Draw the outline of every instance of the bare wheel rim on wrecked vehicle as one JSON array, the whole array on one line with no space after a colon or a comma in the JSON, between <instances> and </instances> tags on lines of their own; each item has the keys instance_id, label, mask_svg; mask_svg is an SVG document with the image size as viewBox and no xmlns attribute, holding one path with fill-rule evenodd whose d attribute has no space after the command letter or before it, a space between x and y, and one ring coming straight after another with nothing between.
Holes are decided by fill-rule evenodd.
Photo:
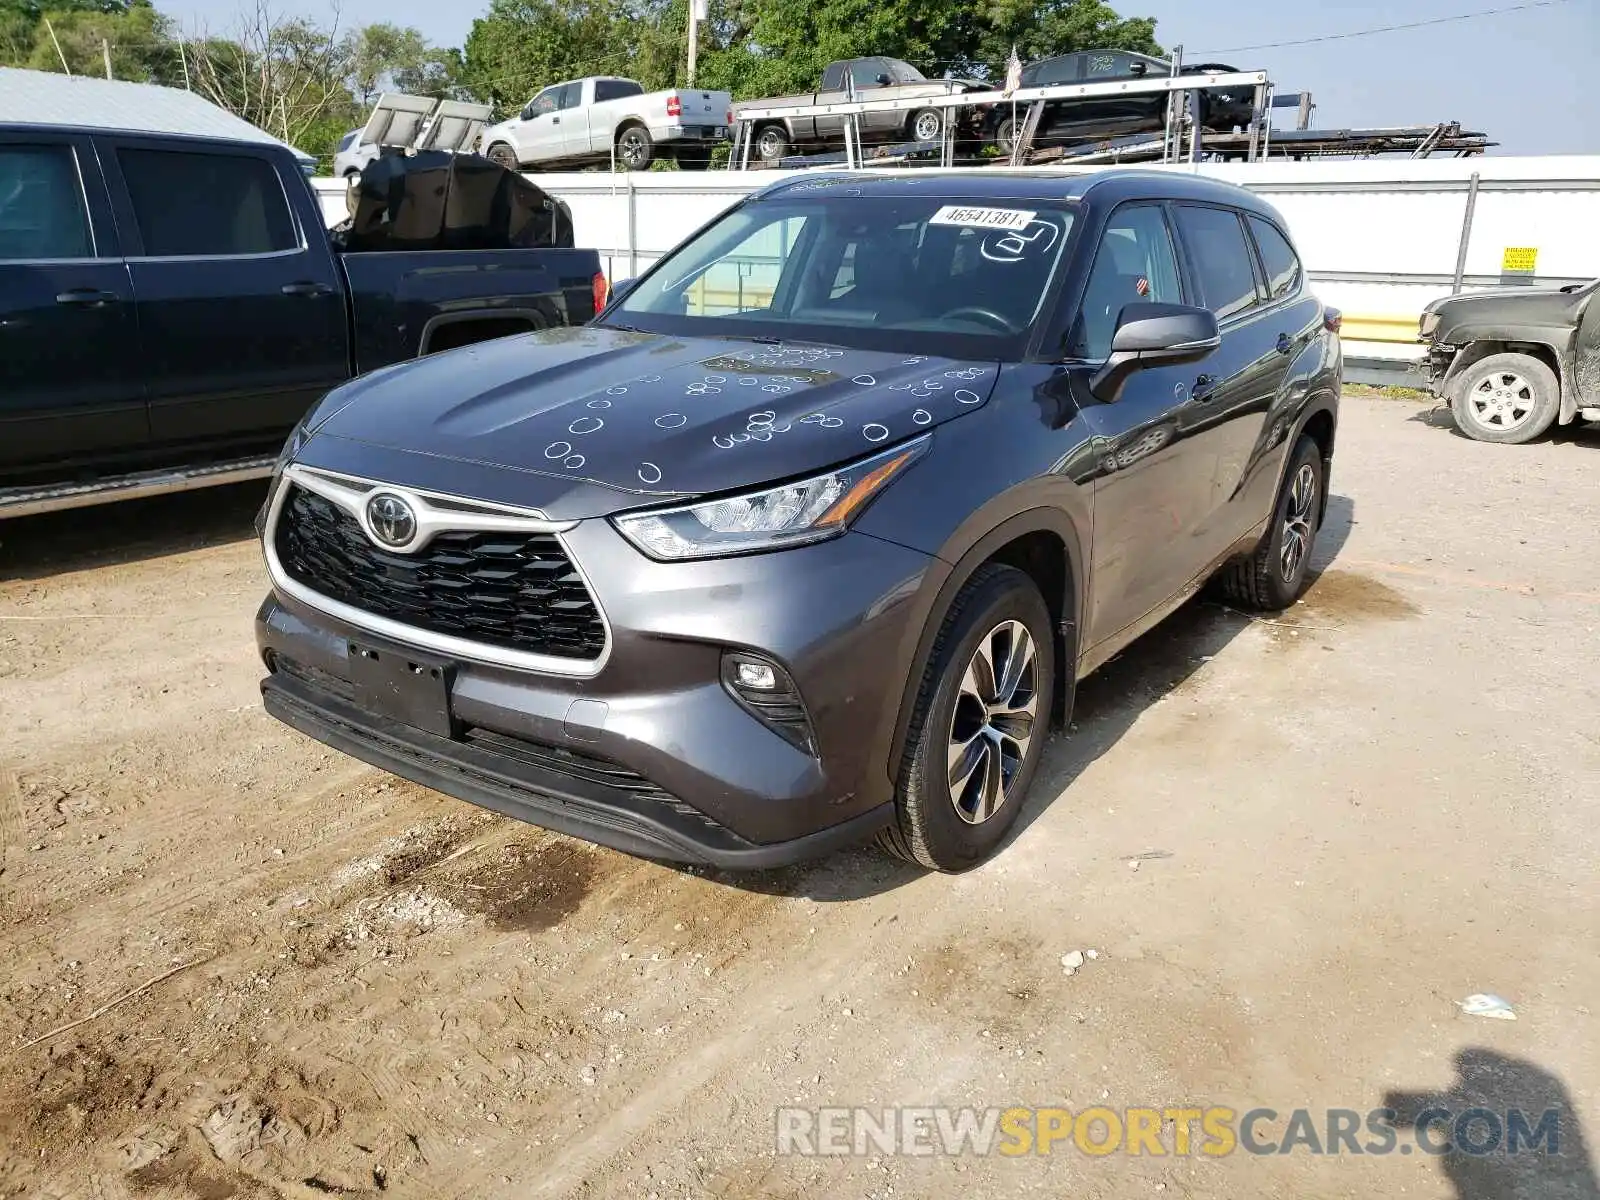
<instances>
[{"instance_id":1,"label":"bare wheel rim on wrecked vehicle","mask_svg":"<svg viewBox=\"0 0 1600 1200\"><path fill-rule=\"evenodd\" d=\"M952 803L962 820L973 825L985 823L1011 799L1034 735L1039 703L1035 641L1024 624L1010 619L995 627L979 642L963 674L952 714L947 751L948 781Z\"/></svg>"},{"instance_id":2,"label":"bare wheel rim on wrecked vehicle","mask_svg":"<svg viewBox=\"0 0 1600 1200\"><path fill-rule=\"evenodd\" d=\"M1537 406L1537 399L1533 386L1518 373L1501 370L1487 375L1473 388L1467 397L1473 420L1484 428L1498 430L1512 430L1527 421Z\"/></svg>"},{"instance_id":3,"label":"bare wheel rim on wrecked vehicle","mask_svg":"<svg viewBox=\"0 0 1600 1200\"><path fill-rule=\"evenodd\" d=\"M1282 536L1280 567L1283 579L1287 582L1293 582L1305 558L1312 540L1312 523L1317 495L1317 474L1310 463L1303 463L1296 473L1289 495Z\"/></svg>"}]
</instances>

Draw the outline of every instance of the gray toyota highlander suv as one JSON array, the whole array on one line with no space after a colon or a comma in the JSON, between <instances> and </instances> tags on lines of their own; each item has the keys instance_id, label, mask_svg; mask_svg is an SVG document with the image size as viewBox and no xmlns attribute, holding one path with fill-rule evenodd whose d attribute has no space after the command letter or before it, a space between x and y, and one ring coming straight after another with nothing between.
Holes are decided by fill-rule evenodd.
<instances>
[{"instance_id":1,"label":"gray toyota highlander suv","mask_svg":"<svg viewBox=\"0 0 1600 1200\"><path fill-rule=\"evenodd\" d=\"M1075 683L1216 577L1235 603L1275 610L1300 596L1325 505L1341 385L1338 316L1312 296L1282 219L1251 193L1197 178L1129 170L1069 176L988 172L806 177L777 184L733 207L618 293L592 325L503 339L383 370L340 388L309 414L286 447L261 520L272 590L256 618L268 711L303 732L371 763L476 804L641 855L742 868L788 863L869 838L930 869L963 870L994 851L1016 818L1053 724L1070 714Z\"/></svg>"}]
</instances>

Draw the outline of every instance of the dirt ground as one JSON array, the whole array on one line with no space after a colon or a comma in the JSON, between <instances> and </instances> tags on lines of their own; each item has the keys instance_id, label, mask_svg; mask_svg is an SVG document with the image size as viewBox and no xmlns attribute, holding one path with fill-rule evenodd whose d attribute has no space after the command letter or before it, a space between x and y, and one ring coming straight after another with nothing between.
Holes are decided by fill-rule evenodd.
<instances>
[{"instance_id":1,"label":"dirt ground","mask_svg":"<svg viewBox=\"0 0 1600 1200\"><path fill-rule=\"evenodd\" d=\"M1593 1144L1600 1133L1600 434L1573 432L1525 449L1472 444L1411 402L1346 401L1318 581L1306 601L1277 622L1251 621L1208 602L1193 604L1082 686L1074 729L1054 739L1015 840L994 863L961 878L922 876L864 851L756 877L723 876L650 864L489 815L328 752L262 715L250 622L265 576L249 530L258 491L237 489L0 525L0 1195L118 1198L366 1195L652 1197L1387 1196L1596 1198ZM1173 1105L1411 1111L1431 1096L1450 1106L1559 1112L1561 1157L1085 1155L1067 1144L1048 1156L776 1156L777 1105ZM1455 1002L1484 991L1512 1000L1516 1022L1463 1015ZM1071 975L1060 960L1073 949L1097 952Z\"/></svg>"}]
</instances>

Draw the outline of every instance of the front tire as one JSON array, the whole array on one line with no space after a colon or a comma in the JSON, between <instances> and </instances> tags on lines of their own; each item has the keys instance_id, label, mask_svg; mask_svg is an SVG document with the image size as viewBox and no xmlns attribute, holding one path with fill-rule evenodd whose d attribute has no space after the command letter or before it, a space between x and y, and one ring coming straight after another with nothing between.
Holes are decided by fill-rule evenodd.
<instances>
[{"instance_id":1,"label":"front tire","mask_svg":"<svg viewBox=\"0 0 1600 1200\"><path fill-rule=\"evenodd\" d=\"M1278 612L1296 603L1311 582L1309 568L1322 516L1327 467L1316 441L1303 435L1296 445L1273 509L1271 522L1256 550L1246 559L1226 567L1218 580L1224 597L1241 608L1266 612Z\"/></svg>"},{"instance_id":2,"label":"front tire","mask_svg":"<svg viewBox=\"0 0 1600 1200\"><path fill-rule=\"evenodd\" d=\"M1560 391L1556 374L1541 360L1519 352L1489 355L1466 369L1454 388L1453 412L1458 426L1467 436L1479 441L1502 444L1524 444L1544 435L1559 415Z\"/></svg>"},{"instance_id":3,"label":"front tire","mask_svg":"<svg viewBox=\"0 0 1600 1200\"><path fill-rule=\"evenodd\" d=\"M921 867L946 872L969 870L991 856L1015 823L1047 742L1055 688L1055 642L1048 608L1032 578L1016 568L991 563L979 569L958 593L940 628L918 692L897 787L894 822L878 836L880 848Z\"/></svg>"}]
</instances>

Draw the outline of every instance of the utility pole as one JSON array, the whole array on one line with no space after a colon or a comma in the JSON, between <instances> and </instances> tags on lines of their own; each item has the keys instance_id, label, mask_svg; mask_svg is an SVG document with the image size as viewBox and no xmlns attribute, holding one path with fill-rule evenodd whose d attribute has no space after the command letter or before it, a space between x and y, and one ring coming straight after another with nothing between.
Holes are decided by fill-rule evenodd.
<instances>
[{"instance_id":1,"label":"utility pole","mask_svg":"<svg viewBox=\"0 0 1600 1200\"><path fill-rule=\"evenodd\" d=\"M687 66L687 85L692 88L695 82L698 46L698 23L708 18L708 0L690 0L689 7Z\"/></svg>"},{"instance_id":2,"label":"utility pole","mask_svg":"<svg viewBox=\"0 0 1600 1200\"><path fill-rule=\"evenodd\" d=\"M102 39L102 47L106 79L111 81L114 77L113 74L108 39Z\"/></svg>"},{"instance_id":3,"label":"utility pole","mask_svg":"<svg viewBox=\"0 0 1600 1200\"><path fill-rule=\"evenodd\" d=\"M53 44L67 76L72 78L72 73L66 59L49 18L45 17L45 23Z\"/></svg>"}]
</instances>

